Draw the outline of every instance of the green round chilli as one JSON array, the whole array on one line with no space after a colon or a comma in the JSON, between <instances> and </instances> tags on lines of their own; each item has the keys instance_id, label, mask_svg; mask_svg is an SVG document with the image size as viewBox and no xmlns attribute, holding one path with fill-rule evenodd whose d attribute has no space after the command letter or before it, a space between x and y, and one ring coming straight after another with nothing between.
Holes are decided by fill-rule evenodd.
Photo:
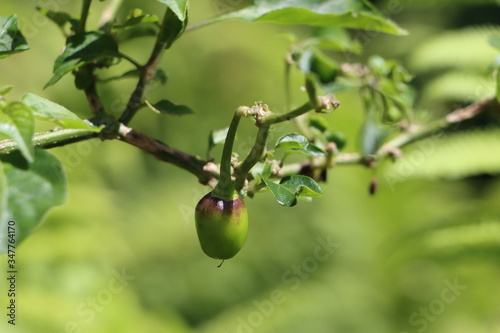
<instances>
[{"instance_id":1,"label":"green round chilli","mask_svg":"<svg viewBox=\"0 0 500 333\"><path fill-rule=\"evenodd\" d=\"M231 258L237 254L243 246L246 240L248 228L248 218L247 209L243 199L239 196L233 200L225 200L212 196L212 191L201 199L198 203L195 210L195 218L197 234L203 251L210 257L223 260Z\"/></svg>"}]
</instances>

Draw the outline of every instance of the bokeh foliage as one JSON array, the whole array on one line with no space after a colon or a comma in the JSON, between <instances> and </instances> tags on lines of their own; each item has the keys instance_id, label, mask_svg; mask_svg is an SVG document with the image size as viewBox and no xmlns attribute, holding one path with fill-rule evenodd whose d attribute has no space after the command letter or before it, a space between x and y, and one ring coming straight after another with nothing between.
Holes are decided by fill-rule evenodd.
<instances>
[{"instance_id":1,"label":"bokeh foliage","mask_svg":"<svg viewBox=\"0 0 500 333\"><path fill-rule=\"evenodd\" d=\"M433 318L426 321L425 332L494 332L499 330L498 270L500 210L500 184L494 156L488 159L496 168L479 168L479 172L463 172L464 167L498 148L498 131L475 130L460 144L455 136L433 150L396 184L388 176L395 166L388 162L374 173L359 166L340 166L329 171L327 184L322 184L324 198L292 208L280 207L268 192L246 200L250 217L250 232L246 246L236 258L225 263L220 269L200 251L194 228L194 206L207 190L188 174L118 142L89 141L52 150L66 168L69 186L68 203L53 210L38 230L18 248L19 277L18 286L19 326L12 327L0 321L1 332L140 332L414 332L424 327L409 320L425 306ZM156 100L173 98L194 110L195 114L177 118L167 117L143 110L133 125L168 142L173 146L202 156L206 151L206 138L211 130L224 127L236 106L262 100L278 111L285 108L283 82L283 57L290 43L281 33L286 28L266 23L225 22L184 35L163 60L170 85L149 92ZM463 69L488 79L488 67L495 59L495 50L478 65L466 67L449 59L475 59L476 47L490 48L483 28L469 26L492 25L493 21L478 22L466 13L499 12L498 5L462 1L464 5L403 2L396 8L391 0L376 3L411 33L408 37L390 37L375 33L362 35L365 49L363 57L374 54L401 59L416 76L414 83L422 94L419 99L420 117L436 117L449 108L483 97L476 95L433 94L428 85L434 84L444 91L450 82L438 84L447 75L470 75L456 72ZM64 39L52 24L34 24L36 1L4 1L0 6L3 14L17 13L21 24L30 29L26 35L32 50L0 62L0 85L13 84L13 95L21 97L26 91L45 96L84 117L90 116L83 95L73 89L72 77L63 77L58 85L43 90ZM342 91L336 95L343 105L324 120L348 136L346 151L357 150L357 134L364 115L358 94ZM447 284L456 280L468 287L441 311L432 312ZM191 22L208 17L225 0L201 1L191 4ZM124 80L102 91L109 108L120 103L121 92L130 92L133 86ZM252 145L254 129L249 125L237 137L236 148L244 154ZM128 0L122 14L137 6L150 13L159 10L156 4ZM127 46L139 60L148 40ZM317 246L332 241L332 252L317 259ZM367 193L371 177L377 176L380 187L373 198ZM109 286L124 269L134 279ZM467 32L473 46L451 45ZM294 78L295 100L308 98L297 89L303 82ZM275 141L293 127L286 125L271 134ZM458 174L452 182L443 166L455 166ZM449 58L440 58L439 46L447 43ZM307 27L291 27L296 34L308 35ZM65 10L78 12L77 1L66 4ZM7 290L6 281L1 279L0 292ZM218 157L220 150L216 146L211 154ZM434 52L425 52L435 42ZM471 89L483 89L471 82ZM96 14L101 3L95 2Z\"/></svg>"}]
</instances>

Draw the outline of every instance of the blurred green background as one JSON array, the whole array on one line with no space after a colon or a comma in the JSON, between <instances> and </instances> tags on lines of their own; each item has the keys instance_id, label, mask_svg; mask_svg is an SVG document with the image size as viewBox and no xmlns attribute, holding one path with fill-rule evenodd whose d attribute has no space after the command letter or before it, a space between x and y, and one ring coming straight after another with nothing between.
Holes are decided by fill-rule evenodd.
<instances>
[{"instance_id":1,"label":"blurred green background","mask_svg":"<svg viewBox=\"0 0 500 333\"><path fill-rule=\"evenodd\" d=\"M218 269L219 263L205 256L199 246L194 226L194 205L210 188L201 186L192 175L155 159L124 143L95 140L52 150L61 159L68 173L69 192L67 204L52 210L38 230L18 248L18 311L16 327L7 324L3 300L0 332L124 332L202 332L206 333L297 332L440 332L500 332L500 265L500 182L497 175L485 174L460 180L406 178L393 186L387 180L389 161L375 171L381 186L374 197L367 193L372 171L359 166L340 166L329 171L327 183L322 185L326 197L291 208L280 207L268 192L246 200L250 217L249 239L241 252ZM151 89L147 95L153 101L164 97L191 107L197 114L180 118L158 115L143 109L130 125L191 154L205 156L209 130L226 127L235 107L263 101L275 111L284 111L284 57L290 44L284 33L290 31L305 37L310 29L306 27L290 27L263 23L225 22L185 34L165 56L162 65L168 75L168 85ZM443 71L419 60L431 40L448 32L479 26L495 33L500 10L493 1L453 2L377 1L377 6L411 33L407 38L370 33L359 36L365 49L363 57L337 58L341 61L362 60L373 54L401 60L417 76L414 82L420 92L418 104L432 116L451 109L453 97L441 101L425 88ZM55 86L43 90L64 40L58 29L35 12L36 5L60 4L60 9L77 15L81 1L10 1L0 3L0 15L17 14L32 50L0 61L0 86L13 83L12 100L29 91L61 104L83 117L90 116L83 94L74 89L70 74ZM444 57L450 61L462 55L477 65L476 79L486 82L468 98L473 101L492 90L487 68L497 54L480 35L458 50L449 48ZM345 133L349 139L348 151L355 151L363 113L356 92L337 94L343 106L325 118L333 128ZM99 87L109 111L122 106L133 86L133 79ZM191 23L228 9L238 1L200 0L191 2ZM152 38L125 44L123 51L142 61L146 58ZM237 138L236 147L241 154L249 150L256 131L248 121ZM125 1L122 17L135 6L160 15L163 9L156 1ZM294 75L294 101L297 105L307 98L299 89L300 75ZM105 3L94 1L89 24L95 24ZM271 142L294 128L287 124L275 130ZM4 300L8 283L0 278L0 299ZM2 256L2 272L7 259Z\"/></svg>"}]
</instances>

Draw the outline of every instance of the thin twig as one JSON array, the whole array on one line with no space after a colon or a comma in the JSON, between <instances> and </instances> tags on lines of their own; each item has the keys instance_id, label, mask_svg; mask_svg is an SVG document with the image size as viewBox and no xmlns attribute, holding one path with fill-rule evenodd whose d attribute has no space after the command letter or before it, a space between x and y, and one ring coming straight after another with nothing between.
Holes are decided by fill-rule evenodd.
<instances>
[{"instance_id":1,"label":"thin twig","mask_svg":"<svg viewBox=\"0 0 500 333\"><path fill-rule=\"evenodd\" d=\"M85 33L87 20L92 0L83 0L81 13L81 17L78 25L76 29L76 34L80 34Z\"/></svg>"},{"instance_id":2,"label":"thin twig","mask_svg":"<svg viewBox=\"0 0 500 333\"><path fill-rule=\"evenodd\" d=\"M91 83L84 89L84 90L89 106L92 111L94 115L101 115L105 113L103 105L96 89L96 79L93 75Z\"/></svg>"},{"instance_id":3,"label":"thin twig","mask_svg":"<svg viewBox=\"0 0 500 333\"><path fill-rule=\"evenodd\" d=\"M126 125L130 122L136 113L140 108L142 106L146 88L154 77L158 67L158 65L161 60L162 56L167 44L167 36L164 28L167 23L169 7L167 7L164 16L161 27L151 54L146 64L141 68L138 82L123 113L120 118L120 122Z\"/></svg>"},{"instance_id":4,"label":"thin twig","mask_svg":"<svg viewBox=\"0 0 500 333\"><path fill-rule=\"evenodd\" d=\"M190 155L184 152L171 147L164 143L156 139L150 137L131 128L121 125L119 131L119 139L140 149L151 154L159 160L173 164L191 173L197 177L202 184L207 184L213 177L207 168L205 168L207 162L195 156Z\"/></svg>"},{"instance_id":5,"label":"thin twig","mask_svg":"<svg viewBox=\"0 0 500 333\"><path fill-rule=\"evenodd\" d=\"M269 133L269 126L264 126L259 128L257 135L256 140L249 154L246 159L242 162L241 166L235 170L236 178L234 184L237 191L239 191L243 188L245 184L245 180L248 173L253 167L256 163L260 161L264 155L266 147L267 138Z\"/></svg>"}]
</instances>

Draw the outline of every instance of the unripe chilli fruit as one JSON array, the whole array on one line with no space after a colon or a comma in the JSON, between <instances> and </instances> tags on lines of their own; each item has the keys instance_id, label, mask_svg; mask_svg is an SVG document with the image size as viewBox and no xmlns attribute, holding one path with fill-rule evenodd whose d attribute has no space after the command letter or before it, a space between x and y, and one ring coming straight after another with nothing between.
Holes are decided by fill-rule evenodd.
<instances>
[{"instance_id":1,"label":"unripe chilli fruit","mask_svg":"<svg viewBox=\"0 0 500 333\"><path fill-rule=\"evenodd\" d=\"M195 210L195 221L197 233L202 249L205 254L215 259L221 259L223 260L231 258L237 254L243 246L247 238L248 224L248 216L246 207L243 198L235 194L232 200L225 200L215 196L210 192L203 197L198 203Z\"/></svg>"}]
</instances>

